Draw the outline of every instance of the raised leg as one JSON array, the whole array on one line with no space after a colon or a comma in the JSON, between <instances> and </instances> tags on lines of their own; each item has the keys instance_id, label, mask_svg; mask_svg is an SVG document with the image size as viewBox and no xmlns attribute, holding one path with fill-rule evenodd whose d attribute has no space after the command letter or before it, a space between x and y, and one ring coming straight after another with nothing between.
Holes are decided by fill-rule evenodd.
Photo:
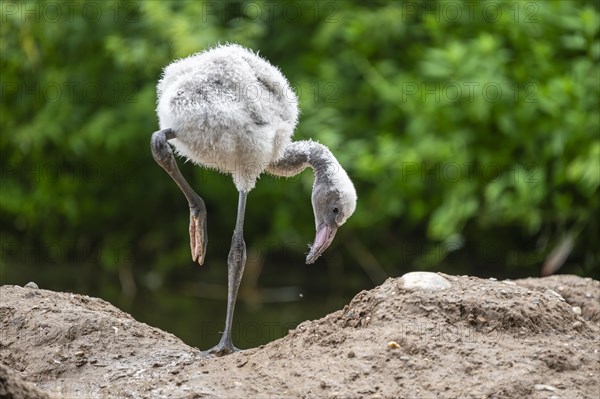
<instances>
[{"instance_id":1,"label":"raised leg","mask_svg":"<svg viewBox=\"0 0 600 399\"><path fill-rule=\"evenodd\" d=\"M171 177L177 184L185 196L188 202L190 210L190 223L189 230L192 259L201 265L203 264L206 251L206 209L205 204L201 197L195 193L189 184L181 174L178 167L172 151L167 141L177 136L172 129L164 129L153 133L151 140L151 147L153 158Z\"/></svg>"},{"instance_id":2,"label":"raised leg","mask_svg":"<svg viewBox=\"0 0 600 399\"><path fill-rule=\"evenodd\" d=\"M231 332L234 310L238 291L243 274L246 262L246 248L243 236L243 227L247 193L241 191L239 195L237 217L235 228L228 258L228 289L227 308L225 328L219 344L207 351L207 353L218 356L222 356L240 350L233 346Z\"/></svg>"}]
</instances>

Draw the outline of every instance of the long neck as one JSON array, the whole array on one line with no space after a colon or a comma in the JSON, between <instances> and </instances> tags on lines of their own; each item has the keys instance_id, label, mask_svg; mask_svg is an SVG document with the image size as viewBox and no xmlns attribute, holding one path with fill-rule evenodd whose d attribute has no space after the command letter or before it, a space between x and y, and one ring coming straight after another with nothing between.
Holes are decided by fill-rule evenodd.
<instances>
[{"instance_id":1,"label":"long neck","mask_svg":"<svg viewBox=\"0 0 600 399\"><path fill-rule=\"evenodd\" d=\"M278 176L288 177L293 176L298 174L308 167L313 168L315 175L315 187L322 184L331 186L335 185L335 175L341 171L345 174L338 161L327 147L311 140L305 141L296 141L289 144L286 148L284 154L281 159L269 165L266 169L268 173Z\"/></svg>"}]
</instances>

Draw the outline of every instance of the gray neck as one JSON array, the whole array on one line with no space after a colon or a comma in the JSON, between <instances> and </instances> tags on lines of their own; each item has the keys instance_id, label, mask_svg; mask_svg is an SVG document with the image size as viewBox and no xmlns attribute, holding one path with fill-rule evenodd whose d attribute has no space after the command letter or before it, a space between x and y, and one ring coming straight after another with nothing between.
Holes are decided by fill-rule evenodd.
<instances>
[{"instance_id":1,"label":"gray neck","mask_svg":"<svg viewBox=\"0 0 600 399\"><path fill-rule=\"evenodd\" d=\"M305 141L296 141L287 146L281 159L269 165L266 169L268 173L278 176L288 177L297 175L308 167L313 168L315 175L315 187L322 184L332 187L333 183L332 177L341 167L338 161L327 147L310 139Z\"/></svg>"}]
</instances>

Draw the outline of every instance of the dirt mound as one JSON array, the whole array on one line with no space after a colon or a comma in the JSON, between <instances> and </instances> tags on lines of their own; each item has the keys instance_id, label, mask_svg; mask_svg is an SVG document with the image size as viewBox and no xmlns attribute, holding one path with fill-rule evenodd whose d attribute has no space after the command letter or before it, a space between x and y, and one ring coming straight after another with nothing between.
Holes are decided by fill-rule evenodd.
<instances>
[{"instance_id":1,"label":"dirt mound","mask_svg":"<svg viewBox=\"0 0 600 399\"><path fill-rule=\"evenodd\" d=\"M599 281L570 276L504 281L442 275L452 284L449 289L437 291L419 289L407 290L403 279L390 279L375 289L359 293L346 307L319 320L304 322L286 336L267 345L222 358L207 358L172 335L138 322L105 301L85 296L12 286L0 287L0 310L1 322L0 361L53 397L164 397L189 398L212 397L411 397L600 397L599 331L597 302L600 297Z\"/></svg>"},{"instance_id":2,"label":"dirt mound","mask_svg":"<svg viewBox=\"0 0 600 399\"><path fill-rule=\"evenodd\" d=\"M49 397L47 394L39 389L31 383L23 381L15 371L1 364L0 365L0 397L7 399L48 399Z\"/></svg>"},{"instance_id":3,"label":"dirt mound","mask_svg":"<svg viewBox=\"0 0 600 399\"><path fill-rule=\"evenodd\" d=\"M593 280L590 278L581 278L577 276L567 275L549 276L543 279L535 278L522 279L514 281L519 285L531 289L544 292L550 289L561 295L566 301L573 306L578 306L582 311L582 315L585 319L597 322L600 322L600 281Z\"/></svg>"}]
</instances>

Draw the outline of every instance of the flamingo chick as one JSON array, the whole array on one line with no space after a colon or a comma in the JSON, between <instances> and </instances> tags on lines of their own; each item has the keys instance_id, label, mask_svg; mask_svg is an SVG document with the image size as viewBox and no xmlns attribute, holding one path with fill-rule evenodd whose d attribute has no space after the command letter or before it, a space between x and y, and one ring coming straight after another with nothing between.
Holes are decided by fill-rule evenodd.
<instances>
[{"instance_id":1,"label":"flamingo chick","mask_svg":"<svg viewBox=\"0 0 600 399\"><path fill-rule=\"evenodd\" d=\"M157 107L160 129L152 135L151 146L154 159L175 181L187 199L190 210L190 224L189 229L192 258L202 266L206 252L206 208L203 200L191 187L180 172L169 144L173 146L177 154L200 165L230 174L239 193L237 217L228 258L228 290L226 324L220 343L207 352L219 356L237 351L232 342L231 331L235 303L246 260L246 250L243 235L243 226L247 194L254 188L257 178L264 172L279 176L294 176L310 166L314 171L315 178L312 193L312 202L317 234L306 259L307 264L313 263L330 245L339 226L345 223L355 210L357 195L351 180L327 147L311 140L292 142L291 138L298 119L298 107L297 98L285 78L277 68L253 52L238 45L223 45L177 60L166 67L157 87L158 103Z\"/></svg>"}]
</instances>

